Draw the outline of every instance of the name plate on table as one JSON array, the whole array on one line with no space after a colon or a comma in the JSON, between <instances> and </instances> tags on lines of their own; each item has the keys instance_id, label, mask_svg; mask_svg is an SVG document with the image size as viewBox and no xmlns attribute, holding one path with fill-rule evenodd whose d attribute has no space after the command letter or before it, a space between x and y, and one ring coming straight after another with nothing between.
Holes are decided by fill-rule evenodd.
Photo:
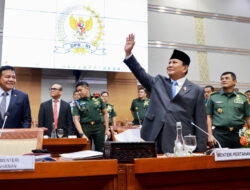
<instances>
[{"instance_id":1,"label":"name plate on table","mask_svg":"<svg viewBox=\"0 0 250 190\"><path fill-rule=\"evenodd\" d=\"M215 161L220 161L235 160L239 160L250 159L250 148L241 148L239 149L219 149L214 151Z\"/></svg>"},{"instance_id":2,"label":"name plate on table","mask_svg":"<svg viewBox=\"0 0 250 190\"><path fill-rule=\"evenodd\" d=\"M35 156L0 156L0 171L5 170L34 170L35 166Z\"/></svg>"},{"instance_id":3,"label":"name plate on table","mask_svg":"<svg viewBox=\"0 0 250 190\"><path fill-rule=\"evenodd\" d=\"M106 141L104 145L104 158L107 159L117 159L119 163L126 163L133 162L133 159L136 158L150 158L155 157L158 155L156 153L155 142L148 141L144 142L120 142Z\"/></svg>"}]
</instances>

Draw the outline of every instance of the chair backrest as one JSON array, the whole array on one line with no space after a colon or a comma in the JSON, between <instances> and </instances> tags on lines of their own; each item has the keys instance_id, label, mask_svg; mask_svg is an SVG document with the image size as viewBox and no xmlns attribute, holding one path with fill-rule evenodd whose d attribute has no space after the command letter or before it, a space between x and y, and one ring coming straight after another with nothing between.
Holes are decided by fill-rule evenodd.
<instances>
[{"instance_id":1,"label":"chair backrest","mask_svg":"<svg viewBox=\"0 0 250 190\"><path fill-rule=\"evenodd\" d=\"M27 153L31 153L33 149L42 149L43 141L43 137L44 129L42 128L28 128L26 129L8 129L0 130L0 135L1 133L0 140L0 155L12 155L10 156L17 155L22 155Z\"/></svg>"}]
</instances>

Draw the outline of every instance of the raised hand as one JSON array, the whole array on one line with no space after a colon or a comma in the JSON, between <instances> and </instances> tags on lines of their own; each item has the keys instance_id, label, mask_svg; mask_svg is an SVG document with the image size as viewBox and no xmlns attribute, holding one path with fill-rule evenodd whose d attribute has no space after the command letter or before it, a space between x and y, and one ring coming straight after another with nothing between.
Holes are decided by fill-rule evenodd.
<instances>
[{"instance_id":1,"label":"raised hand","mask_svg":"<svg viewBox=\"0 0 250 190\"><path fill-rule=\"evenodd\" d=\"M127 56L131 55L132 51L133 48L135 43L134 38L135 40L135 35L133 34L129 34L129 35L126 39L126 44L125 42L124 50L126 54L126 56Z\"/></svg>"}]
</instances>

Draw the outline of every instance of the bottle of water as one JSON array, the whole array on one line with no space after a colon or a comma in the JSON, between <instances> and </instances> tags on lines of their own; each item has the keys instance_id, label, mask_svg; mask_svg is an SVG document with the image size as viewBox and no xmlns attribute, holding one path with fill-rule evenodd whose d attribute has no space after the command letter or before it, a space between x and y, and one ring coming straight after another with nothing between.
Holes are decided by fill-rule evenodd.
<instances>
[{"instance_id":1,"label":"bottle of water","mask_svg":"<svg viewBox=\"0 0 250 190\"><path fill-rule=\"evenodd\" d=\"M129 125L128 118L126 118L126 126L128 126Z\"/></svg>"},{"instance_id":2,"label":"bottle of water","mask_svg":"<svg viewBox=\"0 0 250 190\"><path fill-rule=\"evenodd\" d=\"M176 124L177 136L175 142L174 153L176 157L186 156L185 143L183 139L182 132L182 126L181 122L177 122Z\"/></svg>"},{"instance_id":3,"label":"bottle of water","mask_svg":"<svg viewBox=\"0 0 250 190\"><path fill-rule=\"evenodd\" d=\"M51 138L57 138L57 136L55 127L55 123L53 122L51 134Z\"/></svg>"}]
</instances>

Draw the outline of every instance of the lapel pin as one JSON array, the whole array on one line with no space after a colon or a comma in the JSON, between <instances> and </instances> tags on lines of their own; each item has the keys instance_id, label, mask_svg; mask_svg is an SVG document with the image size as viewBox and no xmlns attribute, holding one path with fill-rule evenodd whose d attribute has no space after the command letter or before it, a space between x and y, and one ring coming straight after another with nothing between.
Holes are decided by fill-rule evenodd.
<instances>
[{"instance_id":1,"label":"lapel pin","mask_svg":"<svg viewBox=\"0 0 250 190\"><path fill-rule=\"evenodd\" d=\"M184 85L183 90L186 91L186 86L185 87Z\"/></svg>"}]
</instances>

